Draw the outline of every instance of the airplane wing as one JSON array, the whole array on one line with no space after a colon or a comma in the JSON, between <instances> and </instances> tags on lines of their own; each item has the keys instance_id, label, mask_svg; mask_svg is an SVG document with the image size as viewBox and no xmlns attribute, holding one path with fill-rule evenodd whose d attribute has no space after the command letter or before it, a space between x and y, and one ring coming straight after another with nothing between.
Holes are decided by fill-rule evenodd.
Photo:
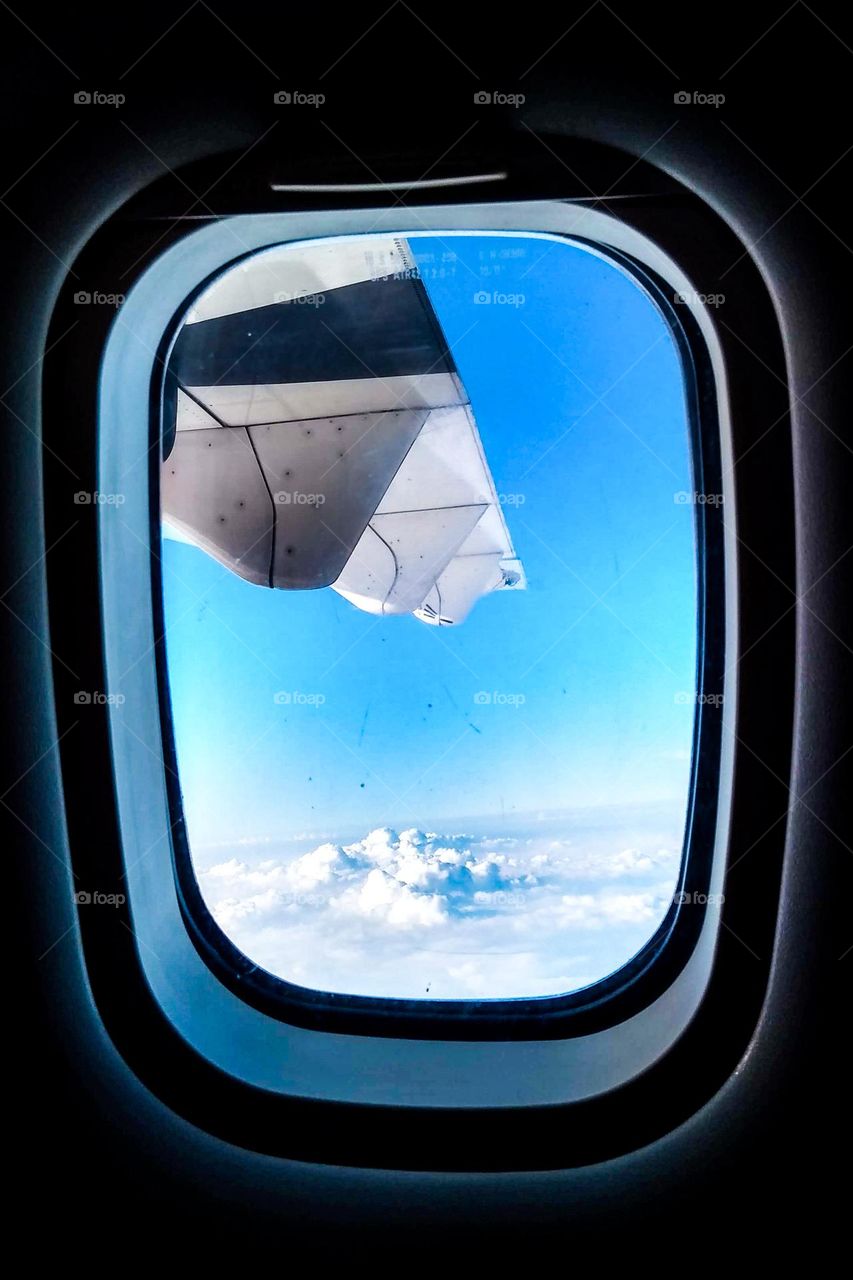
<instances>
[{"instance_id":1,"label":"airplane wing","mask_svg":"<svg viewBox=\"0 0 853 1280\"><path fill-rule=\"evenodd\" d=\"M333 588L361 608L377 614L413 613L421 620L438 626L462 622L478 598L496 589L524 587L524 577L511 540L469 403L432 409Z\"/></svg>"},{"instance_id":2,"label":"airplane wing","mask_svg":"<svg viewBox=\"0 0 853 1280\"><path fill-rule=\"evenodd\" d=\"M436 626L461 621L479 597L495 589L524 587L524 574L514 552L468 398L405 238L352 238L278 247L256 254L221 276L195 301L170 355L166 382L162 506L165 524L250 582L283 589L332 587L360 608L379 614L410 613Z\"/></svg>"}]
</instances>

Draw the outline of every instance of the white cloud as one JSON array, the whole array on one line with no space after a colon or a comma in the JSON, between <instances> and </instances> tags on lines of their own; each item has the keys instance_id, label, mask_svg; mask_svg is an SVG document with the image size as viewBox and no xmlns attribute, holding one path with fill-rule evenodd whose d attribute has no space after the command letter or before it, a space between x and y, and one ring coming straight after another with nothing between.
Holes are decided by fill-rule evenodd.
<instances>
[{"instance_id":1,"label":"white cloud","mask_svg":"<svg viewBox=\"0 0 853 1280\"><path fill-rule=\"evenodd\" d=\"M358 889L349 890L339 897L330 901L330 908L339 912L352 912L361 915L380 919L397 928L430 928L447 920L447 906L444 898L439 894L414 892L409 886L385 871L377 867L370 870Z\"/></svg>"},{"instance_id":2,"label":"white cloud","mask_svg":"<svg viewBox=\"0 0 853 1280\"><path fill-rule=\"evenodd\" d=\"M679 860L672 848L661 847L659 832L623 845L615 831L602 828L558 840L537 836L487 838L382 827L349 845L325 842L294 858L265 858L255 864L234 856L198 873L203 895L220 926L248 956L278 976L323 989L392 996L457 998L547 995L590 984L627 961L654 931L665 912L675 886Z\"/></svg>"},{"instance_id":3,"label":"white cloud","mask_svg":"<svg viewBox=\"0 0 853 1280\"><path fill-rule=\"evenodd\" d=\"M323 884L328 884L346 874L355 864L344 852L341 847L330 843L324 843L311 852L297 859L285 869L286 878L296 891L307 891Z\"/></svg>"},{"instance_id":4,"label":"white cloud","mask_svg":"<svg viewBox=\"0 0 853 1280\"><path fill-rule=\"evenodd\" d=\"M616 893L605 890L597 893L564 895L560 898L556 913L558 919L565 925L574 924L587 929L618 924L637 924L658 921L662 916L664 903L652 892Z\"/></svg>"}]
</instances>

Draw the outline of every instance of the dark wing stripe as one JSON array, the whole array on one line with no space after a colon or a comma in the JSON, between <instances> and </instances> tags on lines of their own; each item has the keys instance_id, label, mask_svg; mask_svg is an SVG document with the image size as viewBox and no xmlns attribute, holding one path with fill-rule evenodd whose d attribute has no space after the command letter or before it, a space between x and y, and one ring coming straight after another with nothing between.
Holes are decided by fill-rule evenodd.
<instances>
[{"instance_id":1,"label":"dark wing stripe","mask_svg":"<svg viewBox=\"0 0 853 1280\"><path fill-rule=\"evenodd\" d=\"M390 278L345 286L308 300L279 303L183 326L170 360L170 371L182 386L247 386L450 372L456 369L420 280Z\"/></svg>"}]
</instances>

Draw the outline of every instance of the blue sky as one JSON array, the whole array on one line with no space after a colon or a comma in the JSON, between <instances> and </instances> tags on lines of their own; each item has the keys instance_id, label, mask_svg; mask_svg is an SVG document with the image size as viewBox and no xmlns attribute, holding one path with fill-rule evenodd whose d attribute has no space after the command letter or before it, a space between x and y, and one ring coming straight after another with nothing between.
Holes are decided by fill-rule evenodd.
<instances>
[{"instance_id":1,"label":"blue sky","mask_svg":"<svg viewBox=\"0 0 853 1280\"><path fill-rule=\"evenodd\" d=\"M693 490L679 361L669 331L646 296L615 267L578 246L546 239L486 236L411 237L425 283L465 384L529 589L485 597L459 628L430 628L409 616L380 619L360 611L332 591L274 592L245 583L194 547L166 540L163 545L168 661L181 781L191 842L201 872L221 863L309 855L323 840L346 846L380 827L523 841L528 858L537 832L613 859L625 838L651 859L666 845L671 879L685 811L693 708L676 696L695 687L695 607L693 506L674 502L675 493ZM359 916L362 942L347 952L338 989L375 989L366 912ZM636 948L655 926L633 919L580 969L613 968L618 949ZM579 835L583 810L597 811L595 840ZM570 978L561 961L542 988ZM300 916L300 957L312 945ZM316 984L336 985L325 961ZM660 888L662 862L644 868ZM600 828L610 822L615 844L610 852ZM573 878L563 857L560 892ZM300 695L288 704L274 700L280 690ZM396 874L387 855L377 876ZM506 883L530 873L518 865ZM497 983L514 986L506 968ZM229 880L232 904L241 896Z\"/></svg>"}]
</instances>

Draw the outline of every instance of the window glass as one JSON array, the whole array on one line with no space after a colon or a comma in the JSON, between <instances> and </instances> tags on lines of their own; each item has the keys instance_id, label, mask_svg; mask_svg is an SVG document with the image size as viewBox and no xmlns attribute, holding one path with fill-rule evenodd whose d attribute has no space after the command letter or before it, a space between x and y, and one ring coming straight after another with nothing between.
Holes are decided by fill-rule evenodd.
<instances>
[{"instance_id":1,"label":"window glass","mask_svg":"<svg viewBox=\"0 0 853 1280\"><path fill-rule=\"evenodd\" d=\"M690 780L697 639L694 488L682 373L673 335L652 301L630 276L600 253L555 237L514 234L413 234L320 239L270 248L234 265L197 298L174 342L164 398L163 575L169 691L191 857L203 898L222 930L253 962L302 987L360 995L458 1000L550 996L588 986L625 964L655 932L672 901L680 866Z\"/></svg>"}]
</instances>

